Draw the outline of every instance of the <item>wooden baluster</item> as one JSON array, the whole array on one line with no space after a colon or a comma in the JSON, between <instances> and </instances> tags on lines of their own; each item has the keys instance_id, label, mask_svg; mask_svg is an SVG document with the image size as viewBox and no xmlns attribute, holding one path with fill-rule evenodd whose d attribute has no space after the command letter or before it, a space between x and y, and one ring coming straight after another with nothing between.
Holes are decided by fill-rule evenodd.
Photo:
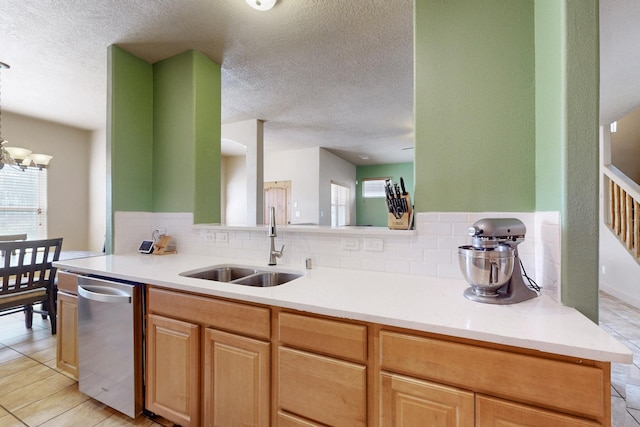
<instances>
[{"instance_id":1,"label":"wooden baluster","mask_svg":"<svg viewBox=\"0 0 640 427\"><path fill-rule=\"evenodd\" d=\"M614 197L615 187L615 183L609 178L607 178L609 183L609 225L612 230L615 229L615 210L614 206L615 204Z\"/></svg>"},{"instance_id":2,"label":"wooden baluster","mask_svg":"<svg viewBox=\"0 0 640 427\"><path fill-rule=\"evenodd\" d=\"M620 231L621 226L620 221L620 190L619 186L615 183L614 192L614 231L619 237Z\"/></svg>"},{"instance_id":3,"label":"wooden baluster","mask_svg":"<svg viewBox=\"0 0 640 427\"><path fill-rule=\"evenodd\" d=\"M620 229L618 234L623 243L626 241L626 231L627 227L626 218L626 199L627 195L625 190L620 189L619 203L620 205Z\"/></svg>"},{"instance_id":4,"label":"wooden baluster","mask_svg":"<svg viewBox=\"0 0 640 427\"><path fill-rule=\"evenodd\" d=\"M633 246L633 230L634 226L633 221L633 200L632 196L627 193L626 198L626 216L625 220L626 226L626 234L625 238L626 244L628 250L632 250Z\"/></svg>"}]
</instances>

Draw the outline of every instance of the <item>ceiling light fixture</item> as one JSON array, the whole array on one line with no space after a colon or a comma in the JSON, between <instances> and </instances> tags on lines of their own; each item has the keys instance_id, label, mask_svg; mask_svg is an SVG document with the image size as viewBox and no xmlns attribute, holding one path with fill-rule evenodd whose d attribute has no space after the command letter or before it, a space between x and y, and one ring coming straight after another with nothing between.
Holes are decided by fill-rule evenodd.
<instances>
[{"instance_id":1,"label":"ceiling light fixture","mask_svg":"<svg viewBox=\"0 0 640 427\"><path fill-rule=\"evenodd\" d=\"M30 166L35 167L41 170L47 167L52 156L44 154L33 154L31 150L18 147L7 147L6 145L7 141L2 138L1 129L2 122L1 97L1 70L11 68L7 63L0 62L0 170L4 168L5 164L9 165L15 168L19 168L23 170Z\"/></svg>"},{"instance_id":2,"label":"ceiling light fixture","mask_svg":"<svg viewBox=\"0 0 640 427\"><path fill-rule=\"evenodd\" d=\"M248 4L255 9L261 11L267 11L271 9L275 4L277 0L246 0L247 5Z\"/></svg>"}]
</instances>

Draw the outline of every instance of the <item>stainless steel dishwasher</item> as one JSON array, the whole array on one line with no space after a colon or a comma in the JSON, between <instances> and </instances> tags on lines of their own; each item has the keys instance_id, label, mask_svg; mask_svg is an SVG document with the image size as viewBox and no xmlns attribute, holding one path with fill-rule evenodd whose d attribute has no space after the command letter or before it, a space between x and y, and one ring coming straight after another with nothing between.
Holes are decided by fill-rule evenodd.
<instances>
[{"instance_id":1,"label":"stainless steel dishwasher","mask_svg":"<svg viewBox=\"0 0 640 427\"><path fill-rule=\"evenodd\" d=\"M142 367L142 325L143 319L141 302L142 286L134 283L116 281L109 279L81 276L78 281L78 348L79 370L79 390L99 401L133 418L142 411L143 398L142 387L143 378Z\"/></svg>"}]
</instances>

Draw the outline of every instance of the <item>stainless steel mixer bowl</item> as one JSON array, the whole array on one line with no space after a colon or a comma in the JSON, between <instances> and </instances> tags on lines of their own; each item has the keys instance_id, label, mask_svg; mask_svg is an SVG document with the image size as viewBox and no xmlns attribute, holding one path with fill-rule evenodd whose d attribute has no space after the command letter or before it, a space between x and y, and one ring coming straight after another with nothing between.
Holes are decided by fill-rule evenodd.
<instances>
[{"instance_id":1,"label":"stainless steel mixer bowl","mask_svg":"<svg viewBox=\"0 0 640 427\"><path fill-rule=\"evenodd\" d=\"M464 277L472 286L474 292L479 295L488 296L493 296L497 295L497 290L509 281L512 275L514 268L514 258L515 252L512 247L505 245L500 245L494 248L477 248L470 245L458 247L459 265L462 273Z\"/></svg>"}]
</instances>

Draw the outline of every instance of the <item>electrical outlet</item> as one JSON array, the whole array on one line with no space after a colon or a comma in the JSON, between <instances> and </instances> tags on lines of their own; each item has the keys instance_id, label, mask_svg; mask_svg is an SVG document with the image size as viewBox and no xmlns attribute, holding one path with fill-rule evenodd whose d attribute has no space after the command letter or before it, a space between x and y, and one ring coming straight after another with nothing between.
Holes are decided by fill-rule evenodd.
<instances>
[{"instance_id":1,"label":"electrical outlet","mask_svg":"<svg viewBox=\"0 0 640 427\"><path fill-rule=\"evenodd\" d=\"M218 242L227 242L228 240L228 233L224 232L217 232L219 233L215 233L215 240Z\"/></svg>"},{"instance_id":2,"label":"electrical outlet","mask_svg":"<svg viewBox=\"0 0 640 427\"><path fill-rule=\"evenodd\" d=\"M215 241L216 237L216 234L212 231L207 231L204 235L204 240L209 241Z\"/></svg>"},{"instance_id":3,"label":"electrical outlet","mask_svg":"<svg viewBox=\"0 0 640 427\"><path fill-rule=\"evenodd\" d=\"M355 251L359 250L359 240L356 238L343 238L341 242L342 244L342 249L344 250L348 250Z\"/></svg>"},{"instance_id":4,"label":"electrical outlet","mask_svg":"<svg viewBox=\"0 0 640 427\"><path fill-rule=\"evenodd\" d=\"M365 238L364 241L365 251L372 251L379 252L383 251L384 247L383 243L383 239L379 239Z\"/></svg>"}]
</instances>

